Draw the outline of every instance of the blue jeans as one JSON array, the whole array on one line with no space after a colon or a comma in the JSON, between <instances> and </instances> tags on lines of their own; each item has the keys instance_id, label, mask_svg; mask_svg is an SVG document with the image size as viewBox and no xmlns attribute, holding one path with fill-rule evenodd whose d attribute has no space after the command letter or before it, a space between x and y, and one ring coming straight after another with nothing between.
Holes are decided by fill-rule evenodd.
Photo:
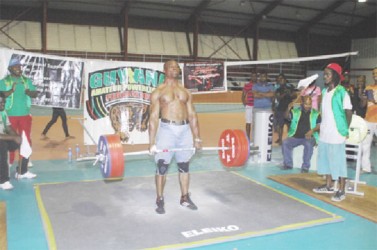
<instances>
[{"instance_id":1,"label":"blue jeans","mask_svg":"<svg viewBox=\"0 0 377 250\"><path fill-rule=\"evenodd\" d=\"M304 146L303 159L303 163L301 167L307 169L311 168L310 167L310 161L313 154L313 150L315 143L315 139L313 138L309 139L303 138L299 138L289 137L284 140L283 139L282 148L282 152L284 159L284 165L289 167L293 167L293 162L292 157L293 153L293 149L298 146L302 145Z\"/></svg>"}]
</instances>

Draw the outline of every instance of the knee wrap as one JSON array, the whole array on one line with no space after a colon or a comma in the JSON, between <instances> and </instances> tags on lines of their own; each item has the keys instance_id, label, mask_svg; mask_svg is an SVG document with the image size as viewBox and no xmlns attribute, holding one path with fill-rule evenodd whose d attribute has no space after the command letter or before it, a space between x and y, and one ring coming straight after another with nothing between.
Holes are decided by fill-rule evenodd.
<instances>
[{"instance_id":1,"label":"knee wrap","mask_svg":"<svg viewBox=\"0 0 377 250\"><path fill-rule=\"evenodd\" d=\"M161 160L158 160L157 164L157 168L156 173L159 175L165 175L167 172L169 164L166 164L163 159L159 159Z\"/></svg>"},{"instance_id":2,"label":"knee wrap","mask_svg":"<svg viewBox=\"0 0 377 250\"><path fill-rule=\"evenodd\" d=\"M178 167L180 173L188 173L189 171L189 162L180 162L182 163L177 163Z\"/></svg>"}]
</instances>

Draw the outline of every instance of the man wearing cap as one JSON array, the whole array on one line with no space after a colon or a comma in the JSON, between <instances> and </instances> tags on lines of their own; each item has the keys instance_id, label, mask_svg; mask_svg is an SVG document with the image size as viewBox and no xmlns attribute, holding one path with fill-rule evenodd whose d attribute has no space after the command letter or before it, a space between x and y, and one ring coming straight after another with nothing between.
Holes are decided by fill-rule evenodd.
<instances>
[{"instance_id":1,"label":"man wearing cap","mask_svg":"<svg viewBox=\"0 0 377 250\"><path fill-rule=\"evenodd\" d=\"M7 113L12 127L20 136L24 130L24 132L30 144L31 144L31 132L32 118L30 113L31 99L36 97L38 93L35 87L30 79L22 75L21 63L18 57L13 57L10 61L8 68L10 74L1 80L0 81L0 91L3 92L6 99L5 106L5 110ZM34 178L36 175L28 171L26 166L16 172L16 178ZM10 156L10 163L13 163L14 159L14 151Z\"/></svg>"},{"instance_id":2,"label":"man wearing cap","mask_svg":"<svg viewBox=\"0 0 377 250\"><path fill-rule=\"evenodd\" d=\"M325 87L322 92L321 114L322 120L320 127L320 133L318 147L318 159L317 164L318 174L326 176L326 184L322 186L313 189L313 192L318 193L335 193L331 201L339 202L345 199L345 181L347 177L347 170L346 157L345 142L348 136L352 113L352 106L350 97L347 91L341 84L344 79L341 66L335 63L330 63L324 70L324 75ZM337 191L332 188L332 180L339 180L339 188Z\"/></svg>"},{"instance_id":3,"label":"man wearing cap","mask_svg":"<svg viewBox=\"0 0 377 250\"><path fill-rule=\"evenodd\" d=\"M303 154L303 162L301 168L301 173L308 173L310 166L310 161L313 154L313 149L317 142L318 138L318 132L320 127L321 119L320 113L315 109L312 108L312 100L310 96L303 96L302 99L301 106L296 108L294 107L295 103L293 101L289 104L284 116L290 122L290 126L288 132L288 137L283 141L282 146L283 162L284 164L282 168L283 170L287 170L292 169L293 164L292 157L292 153L294 148L301 145L304 147Z\"/></svg>"}]
</instances>

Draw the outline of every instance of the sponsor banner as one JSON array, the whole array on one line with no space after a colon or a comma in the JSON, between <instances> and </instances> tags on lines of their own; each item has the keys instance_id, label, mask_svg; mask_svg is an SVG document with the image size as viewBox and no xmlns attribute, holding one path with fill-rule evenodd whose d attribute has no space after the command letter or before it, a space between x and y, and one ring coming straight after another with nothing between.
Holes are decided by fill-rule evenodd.
<instances>
[{"instance_id":1,"label":"sponsor banner","mask_svg":"<svg viewBox=\"0 0 377 250\"><path fill-rule=\"evenodd\" d=\"M200 62L196 63L185 63L183 70L184 84L185 88L189 89L193 93L203 93L218 92L222 92L227 90L227 86L224 79L225 71L223 63L213 63Z\"/></svg>"},{"instance_id":2,"label":"sponsor banner","mask_svg":"<svg viewBox=\"0 0 377 250\"><path fill-rule=\"evenodd\" d=\"M156 87L163 83L165 76L163 72L163 63L131 62L124 62L93 60L85 63L85 70L88 81L87 89L85 93L84 122L88 134L83 135L85 144L93 144L97 143L99 136L105 134L119 134L122 142L128 144L145 144L149 143L148 130L150 95Z\"/></svg>"},{"instance_id":3,"label":"sponsor banner","mask_svg":"<svg viewBox=\"0 0 377 250\"><path fill-rule=\"evenodd\" d=\"M0 49L0 78L2 78L9 74L8 67L10 60L15 58L19 59L22 65L21 68L24 76L31 78L38 92L38 96L32 99L32 104L37 106L54 107L61 107L71 109L79 109L81 102L81 96L83 80L82 78L84 61L78 59L63 57L45 55L14 50L6 49Z\"/></svg>"}]
</instances>

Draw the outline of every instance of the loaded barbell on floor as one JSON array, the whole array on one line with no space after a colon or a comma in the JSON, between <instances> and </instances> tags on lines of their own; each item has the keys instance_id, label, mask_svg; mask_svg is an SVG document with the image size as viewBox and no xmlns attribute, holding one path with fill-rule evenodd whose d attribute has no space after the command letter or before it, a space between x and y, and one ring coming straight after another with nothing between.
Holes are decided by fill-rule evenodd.
<instances>
[{"instance_id":1,"label":"loaded barbell on floor","mask_svg":"<svg viewBox=\"0 0 377 250\"><path fill-rule=\"evenodd\" d=\"M125 166L125 156L140 155L149 154L149 151L141 151L124 153L119 135L112 134L110 135L101 135L97 146L98 152L95 158L94 165L99 162L103 177L108 178L118 178L123 177ZM250 150L258 150L258 147L251 147L248 139L244 131L227 129L223 131L219 138L218 147L202 147L203 151L209 150L218 151L219 159L225 167L238 167L244 165L248 159L250 154ZM158 149L156 153L173 152L191 150L195 150L195 148L173 148L171 149Z\"/></svg>"}]
</instances>

